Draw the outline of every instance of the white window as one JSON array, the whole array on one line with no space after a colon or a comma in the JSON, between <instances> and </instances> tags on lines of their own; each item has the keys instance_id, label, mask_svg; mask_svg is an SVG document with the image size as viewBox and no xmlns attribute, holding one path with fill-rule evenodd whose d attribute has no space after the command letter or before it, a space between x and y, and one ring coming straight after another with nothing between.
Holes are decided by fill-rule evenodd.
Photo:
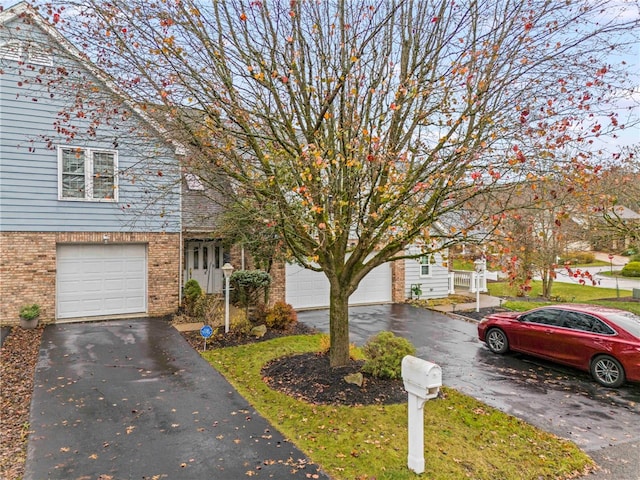
<instances>
[{"instance_id":1,"label":"white window","mask_svg":"<svg viewBox=\"0 0 640 480\"><path fill-rule=\"evenodd\" d=\"M118 201L117 168L117 151L80 148L76 147L58 147L59 179L59 200L114 201Z\"/></svg>"},{"instance_id":2,"label":"white window","mask_svg":"<svg viewBox=\"0 0 640 480\"><path fill-rule=\"evenodd\" d=\"M430 255L424 255L419 258L420 268L420 277L426 277L431 276L431 266L433 262L433 257Z\"/></svg>"}]
</instances>

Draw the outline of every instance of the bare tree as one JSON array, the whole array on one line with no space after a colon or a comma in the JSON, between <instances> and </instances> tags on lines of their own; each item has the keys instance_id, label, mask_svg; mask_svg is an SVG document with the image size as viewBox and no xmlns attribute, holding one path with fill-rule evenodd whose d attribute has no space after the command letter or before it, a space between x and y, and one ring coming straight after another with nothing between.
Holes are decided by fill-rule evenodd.
<instances>
[{"instance_id":1,"label":"bare tree","mask_svg":"<svg viewBox=\"0 0 640 480\"><path fill-rule=\"evenodd\" d=\"M587 1L571 2L482 0L467 2L405 0L263 1L253 0L203 1L84 0L71 9L63 28L70 37L147 109L166 116L166 128L191 151L187 167L207 180L222 175L230 180L232 200L243 210L275 227L291 258L310 269L324 272L330 284L330 365L348 363L348 299L368 272L383 263L406 257L404 247L418 239L432 251L464 241L470 230L498 212L492 196L534 178L579 167L588 161L565 162L559 153L568 143L588 151L590 139L616 129L615 115L607 116L611 92L627 88L621 65L606 60L611 51L627 47L638 19L625 20L616 6ZM482 209L469 210L468 203L480 194L486 202ZM445 235L430 228L435 222L447 219Z\"/></svg>"}]
</instances>

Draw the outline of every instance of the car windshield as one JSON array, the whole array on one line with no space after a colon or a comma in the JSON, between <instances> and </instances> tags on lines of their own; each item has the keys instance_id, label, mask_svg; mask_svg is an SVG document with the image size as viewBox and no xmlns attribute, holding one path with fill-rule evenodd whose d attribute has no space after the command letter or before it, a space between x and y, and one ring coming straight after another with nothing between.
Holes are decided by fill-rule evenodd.
<instances>
[{"instance_id":1,"label":"car windshield","mask_svg":"<svg viewBox=\"0 0 640 480\"><path fill-rule=\"evenodd\" d=\"M625 313L607 314L607 317L628 332L640 339L640 316L637 315L631 312Z\"/></svg>"}]
</instances>

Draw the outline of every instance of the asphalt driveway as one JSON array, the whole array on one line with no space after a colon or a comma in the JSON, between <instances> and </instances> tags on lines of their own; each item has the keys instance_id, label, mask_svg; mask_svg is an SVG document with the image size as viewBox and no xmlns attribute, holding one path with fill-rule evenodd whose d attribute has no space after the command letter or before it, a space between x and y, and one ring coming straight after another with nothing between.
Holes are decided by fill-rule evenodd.
<instances>
[{"instance_id":1,"label":"asphalt driveway","mask_svg":"<svg viewBox=\"0 0 640 480\"><path fill-rule=\"evenodd\" d=\"M136 319L94 323L48 325L43 334L32 402L25 480L62 479L122 480L127 479L176 479L305 478L317 474L320 479L327 478L269 424L231 387L225 379L195 352L174 328L162 320Z\"/></svg>"},{"instance_id":2,"label":"asphalt driveway","mask_svg":"<svg viewBox=\"0 0 640 480\"><path fill-rule=\"evenodd\" d=\"M570 440L595 457L605 448L615 447L623 449L622 445L634 445L631 469L637 473L627 479L640 479L640 384L627 384L617 390L606 389L593 382L588 374L519 354L495 355L477 340L476 324L435 312L403 304L355 307L350 308L350 341L361 344L378 331L388 330L409 339L416 347L418 357L440 364L443 371L443 383L554 434ZM328 333L328 310L298 312L298 320ZM618 480L628 477L613 477Z\"/></svg>"}]
</instances>

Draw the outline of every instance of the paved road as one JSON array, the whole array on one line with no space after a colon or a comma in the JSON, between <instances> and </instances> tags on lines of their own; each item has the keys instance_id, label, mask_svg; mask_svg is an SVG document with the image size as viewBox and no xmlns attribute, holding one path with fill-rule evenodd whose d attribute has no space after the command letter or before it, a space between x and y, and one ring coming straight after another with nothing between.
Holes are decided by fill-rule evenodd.
<instances>
[{"instance_id":1,"label":"paved road","mask_svg":"<svg viewBox=\"0 0 640 480\"><path fill-rule=\"evenodd\" d=\"M412 341L417 348L418 356L441 365L443 372L443 383L552 433L572 441L588 452L631 442L640 443L640 384L628 384L617 390L606 389L593 382L588 374L518 354L502 356L493 354L477 340L476 324L407 305L398 304L358 307L350 308L350 341L360 344L378 331L389 330ZM328 331L328 310L299 312L299 321L313 326L322 331ZM640 453L635 460L638 464L638 478L640 478Z\"/></svg>"}]
</instances>

